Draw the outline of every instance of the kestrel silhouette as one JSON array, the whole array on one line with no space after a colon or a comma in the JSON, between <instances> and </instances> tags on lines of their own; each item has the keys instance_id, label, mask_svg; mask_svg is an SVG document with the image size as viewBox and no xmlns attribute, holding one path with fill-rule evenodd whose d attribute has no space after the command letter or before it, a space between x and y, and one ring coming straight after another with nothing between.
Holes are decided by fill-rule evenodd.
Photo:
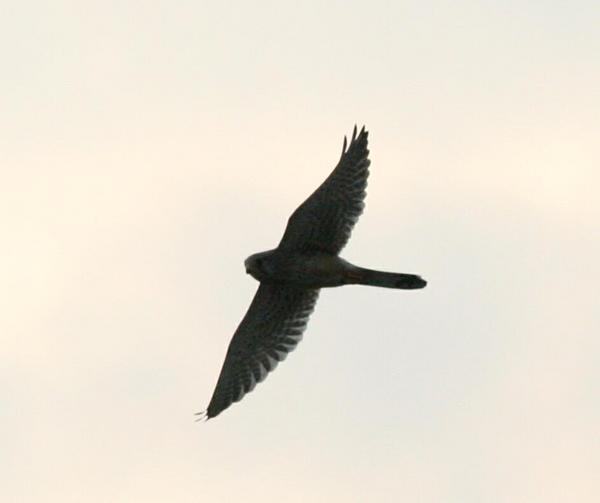
<instances>
[{"instance_id":1,"label":"kestrel silhouette","mask_svg":"<svg viewBox=\"0 0 600 503\"><path fill-rule=\"evenodd\" d=\"M213 394L207 409L199 414L201 419L208 419L216 416L250 391L292 351L301 339L318 297L320 288L356 284L399 289L418 289L426 286L426 282L417 275L376 271L356 266L339 257L339 253L348 241L353 227L363 210L369 167L368 133L363 127L358 135L355 126L349 147L345 137L341 157L335 169L313 194L296 209L289 219L282 239L277 248L252 255L245 260L245 268L260 284L251 305L232 338Z\"/></svg>"}]
</instances>

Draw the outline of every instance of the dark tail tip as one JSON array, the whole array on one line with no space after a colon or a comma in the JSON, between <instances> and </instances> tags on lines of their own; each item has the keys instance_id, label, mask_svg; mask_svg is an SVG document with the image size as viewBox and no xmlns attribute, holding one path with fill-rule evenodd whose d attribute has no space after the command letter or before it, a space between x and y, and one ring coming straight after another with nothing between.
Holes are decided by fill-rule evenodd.
<instances>
[{"instance_id":1,"label":"dark tail tip","mask_svg":"<svg viewBox=\"0 0 600 503\"><path fill-rule=\"evenodd\" d=\"M400 274L395 284L395 287L401 289L420 289L424 288L427 284L427 282L419 276L415 275L407 274Z\"/></svg>"}]
</instances>

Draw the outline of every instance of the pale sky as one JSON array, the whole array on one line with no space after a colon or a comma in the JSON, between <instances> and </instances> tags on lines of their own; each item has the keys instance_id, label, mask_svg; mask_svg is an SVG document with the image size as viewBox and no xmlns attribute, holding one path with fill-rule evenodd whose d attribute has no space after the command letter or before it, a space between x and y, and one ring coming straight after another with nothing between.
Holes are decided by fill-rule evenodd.
<instances>
[{"instance_id":1,"label":"pale sky","mask_svg":"<svg viewBox=\"0 0 600 503\"><path fill-rule=\"evenodd\" d=\"M594 503L600 500L600 29L598 2L412 2L399 2L132 2L22 1L3 6L0 21L0 282L0 502L307 502ZM362 266L422 274L430 284L421 292L352 287L323 291L302 343L270 376L242 401L207 423L194 423L192 414L207 407L230 339L258 284L242 268L247 255L276 246L290 213L329 174L354 123L370 130L371 168L366 209L343 256Z\"/></svg>"}]
</instances>

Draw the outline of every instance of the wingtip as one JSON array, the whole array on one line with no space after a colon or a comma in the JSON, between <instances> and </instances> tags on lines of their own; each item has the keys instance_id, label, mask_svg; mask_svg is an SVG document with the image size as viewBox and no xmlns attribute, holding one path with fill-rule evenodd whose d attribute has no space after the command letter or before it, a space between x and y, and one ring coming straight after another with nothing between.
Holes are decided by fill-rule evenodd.
<instances>
[{"instance_id":1,"label":"wingtip","mask_svg":"<svg viewBox=\"0 0 600 503\"><path fill-rule=\"evenodd\" d=\"M366 129L366 124L365 126L364 123L359 132L357 129L357 125L355 124L353 131L352 141L359 139L362 137L368 137L369 132Z\"/></svg>"},{"instance_id":2,"label":"wingtip","mask_svg":"<svg viewBox=\"0 0 600 503\"><path fill-rule=\"evenodd\" d=\"M203 410L205 411L198 412L194 414L196 416L195 422L205 422L209 419L207 410Z\"/></svg>"},{"instance_id":3,"label":"wingtip","mask_svg":"<svg viewBox=\"0 0 600 503\"><path fill-rule=\"evenodd\" d=\"M347 138L348 137L344 136L343 146L342 150L341 157L343 157L346 151L347 145Z\"/></svg>"}]
</instances>

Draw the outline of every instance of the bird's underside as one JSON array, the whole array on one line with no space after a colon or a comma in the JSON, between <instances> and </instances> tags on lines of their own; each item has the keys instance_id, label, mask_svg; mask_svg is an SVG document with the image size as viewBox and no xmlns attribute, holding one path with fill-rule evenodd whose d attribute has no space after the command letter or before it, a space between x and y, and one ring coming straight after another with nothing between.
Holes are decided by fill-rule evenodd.
<instances>
[{"instance_id":1,"label":"bird's underside","mask_svg":"<svg viewBox=\"0 0 600 503\"><path fill-rule=\"evenodd\" d=\"M363 210L370 162L368 158L368 133L363 127L358 135L355 127L349 146L345 138L340 161L328 177L291 215L281 241L276 249L252 255L245 261L246 271L259 281L260 285L250 306L232 338L209 406L199 417L208 419L216 416L251 390L293 350L301 339L318 297L320 288L356 284L402 289L423 288L427 283L416 275L376 271L355 266L337 256L349 239L353 227Z\"/></svg>"}]
</instances>

